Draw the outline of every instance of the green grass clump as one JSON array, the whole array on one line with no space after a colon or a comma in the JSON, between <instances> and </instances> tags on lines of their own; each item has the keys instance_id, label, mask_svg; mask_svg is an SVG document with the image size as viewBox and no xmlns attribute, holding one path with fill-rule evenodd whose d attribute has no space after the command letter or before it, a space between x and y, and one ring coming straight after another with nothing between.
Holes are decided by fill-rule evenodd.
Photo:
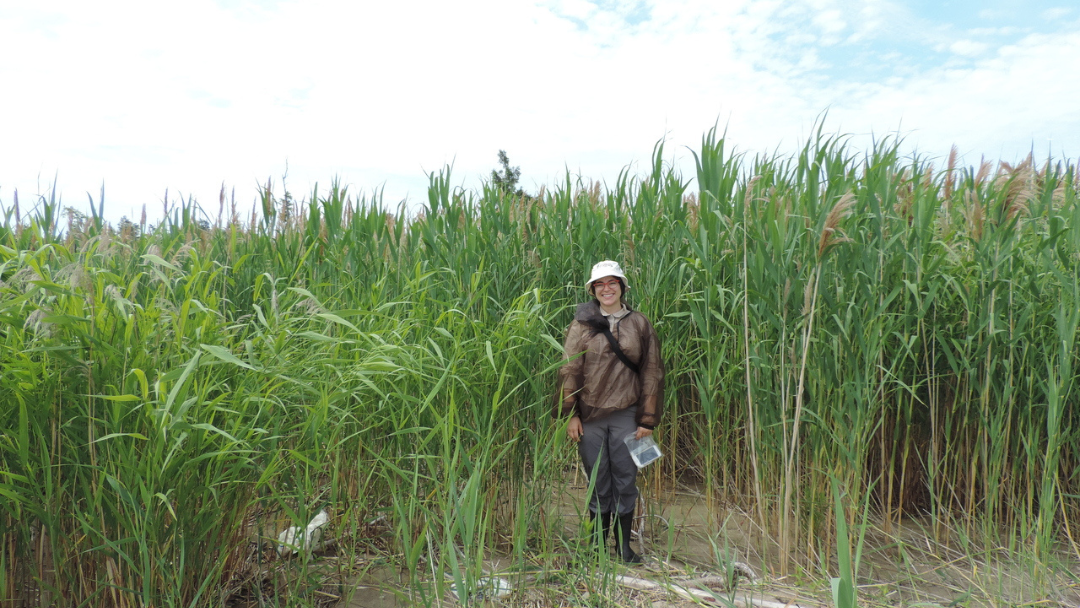
<instances>
[{"instance_id":1,"label":"green grass clump","mask_svg":"<svg viewBox=\"0 0 1080 608\"><path fill-rule=\"evenodd\" d=\"M657 435L669 456L651 468L646 484L701 483L714 504L735 504L752 514L775 555L772 571L831 565L840 545L844 601L852 601L860 551L851 552L848 533L874 522L886 534L910 516L930 522L930 535L968 538L1049 565L1075 547L1080 500L1076 373L1080 316L1080 216L1074 163L1052 162L936 168L923 158L902 159L894 141L854 154L842 138L818 134L789 158L732 155L713 129L696 152L697 190L665 162L659 144L648 175L623 173L611 189L567 178L532 197L454 189L448 169L431 175L427 204L417 216L385 212L380 200L357 199L336 184L299 202L266 184L258 213L242 220L223 194L216 218L191 200L167 207L159 225L102 222L102 199L88 219L71 213L64 229L55 193L27 214L5 208L0 237L0 603L127 606L220 604L243 587L319 603L308 590L349 575L347 559L334 574L302 555L281 578L272 543L278 532L327 508L335 541L350 554L377 541L408 571L415 602L433 603L449 588L474 590L492 553L553 565L561 558L561 521L549 497L576 458L548 416L564 330L590 264L616 257L631 271L631 303L652 319L663 341L668 369L668 416Z\"/></svg>"}]
</instances>

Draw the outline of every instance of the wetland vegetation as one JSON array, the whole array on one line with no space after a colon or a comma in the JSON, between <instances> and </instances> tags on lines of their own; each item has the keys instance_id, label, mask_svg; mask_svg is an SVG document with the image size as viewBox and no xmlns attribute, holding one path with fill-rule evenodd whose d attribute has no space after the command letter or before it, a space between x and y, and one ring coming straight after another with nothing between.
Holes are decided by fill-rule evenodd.
<instances>
[{"instance_id":1,"label":"wetland vegetation","mask_svg":"<svg viewBox=\"0 0 1080 608\"><path fill-rule=\"evenodd\" d=\"M490 184L477 193L456 188L449 168L433 174L423 209L393 211L335 185L296 198L268 184L250 217L223 193L217 205L167 201L160 223L105 223L97 200L89 216L67 212L57 196L4 201L0 256L0 606L81 606L326 605L351 596L350 582L377 559L403 573L408 605L446 604L451 585L471 604L492 563L557 585L561 591L511 597L521 605L619 605L627 600L604 576L575 566L577 520L559 495L572 480L577 455L549 416L562 339L588 267L601 258L619 259L630 274L630 302L652 320L663 341L668 372L666 418L655 434L666 455L643 474L648 548L654 559L671 557L681 539L674 525L653 529L693 487L700 560L683 566L723 570L725 560L750 560L762 579L808 589L837 604L1063 605L1080 597L1080 427L1077 374L1080 309L1080 221L1075 163L1052 159L962 167L949 160L904 157L892 139L862 151L820 131L791 157L740 155L713 129L695 152L696 176L681 175L666 162L662 143L640 176L627 169L608 186L570 176L531 195ZM277 556L272 541L289 525L304 524L325 508L332 555Z\"/></svg>"}]
</instances>

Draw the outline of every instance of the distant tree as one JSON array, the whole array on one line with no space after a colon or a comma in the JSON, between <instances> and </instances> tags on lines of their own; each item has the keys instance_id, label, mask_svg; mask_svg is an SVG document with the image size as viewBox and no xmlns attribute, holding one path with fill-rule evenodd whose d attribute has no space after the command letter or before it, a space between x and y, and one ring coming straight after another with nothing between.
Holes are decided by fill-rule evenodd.
<instances>
[{"instance_id":1,"label":"distant tree","mask_svg":"<svg viewBox=\"0 0 1080 608\"><path fill-rule=\"evenodd\" d=\"M494 187L503 193L524 196L525 194L522 189L517 187L521 172L519 167L511 167L509 161L507 153L503 150L499 150L498 155L499 163L502 171L492 170L491 177L491 182Z\"/></svg>"},{"instance_id":2,"label":"distant tree","mask_svg":"<svg viewBox=\"0 0 1080 608\"><path fill-rule=\"evenodd\" d=\"M129 243L138 238L141 235L140 226L134 223L125 215L120 219L117 230L123 242Z\"/></svg>"},{"instance_id":3,"label":"distant tree","mask_svg":"<svg viewBox=\"0 0 1080 608\"><path fill-rule=\"evenodd\" d=\"M88 225L88 216L84 213L70 206L64 209L67 219L67 232L70 234L82 234Z\"/></svg>"},{"instance_id":4,"label":"distant tree","mask_svg":"<svg viewBox=\"0 0 1080 608\"><path fill-rule=\"evenodd\" d=\"M65 231L66 237L66 245L70 247L76 244L81 245L87 237L88 230L92 228L93 224L85 213L79 211L72 207L67 207L64 211L67 216L67 227Z\"/></svg>"}]
</instances>

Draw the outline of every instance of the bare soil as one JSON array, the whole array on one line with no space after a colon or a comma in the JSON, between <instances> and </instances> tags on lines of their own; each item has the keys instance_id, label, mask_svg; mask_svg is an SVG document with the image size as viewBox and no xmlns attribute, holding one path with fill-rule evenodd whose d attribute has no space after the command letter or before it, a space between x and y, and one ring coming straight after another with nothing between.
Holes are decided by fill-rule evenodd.
<instances>
[{"instance_id":1,"label":"bare soil","mask_svg":"<svg viewBox=\"0 0 1080 608\"><path fill-rule=\"evenodd\" d=\"M748 512L709 499L695 487L675 487L653 492L643 488L643 504L635 528L635 544L647 563L633 568L617 564L613 558L594 561L577 559L571 552L580 537L585 484L571 475L564 486L551 490L547 532L559 549L527 555L525 566L503 555L493 555L484 565L490 583L500 579L509 589L498 598L496 592L474 596L471 605L545 607L580 606L629 606L667 608L712 605L798 606L809 608L832 606L829 576L835 576L835 561L790 568L789 574L781 577L778 544L759 529ZM920 520L907 520L885 532L879 527L868 531L862 545L857 581L860 606L966 607L1033 606L1056 608L1080 608L1080 555L1065 549L1051 561L1052 567L1008 557L1004 549L980 547L964 538L963 530L928 530ZM445 573L432 573L424 577L424 589L409 589L408 576L391 553L375 551L343 557L340 546L322 559L332 561L349 560L348 572L338 569L337 584L322 586L323 605L341 608L390 608L418 606L422 595L433 605L454 606L462 604L449 592L435 593L434 576L450 577ZM635 590L621 583L620 575L657 583L660 589ZM715 597L693 601L675 594L673 586L702 590ZM750 579L737 563L749 568L755 577Z\"/></svg>"}]
</instances>

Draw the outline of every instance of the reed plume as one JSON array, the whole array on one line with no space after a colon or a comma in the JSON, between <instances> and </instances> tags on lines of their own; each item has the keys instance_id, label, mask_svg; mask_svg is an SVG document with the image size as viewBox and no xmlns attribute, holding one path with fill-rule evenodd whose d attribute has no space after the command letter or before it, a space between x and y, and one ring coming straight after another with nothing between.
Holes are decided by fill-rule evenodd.
<instances>
[{"instance_id":1,"label":"reed plume","mask_svg":"<svg viewBox=\"0 0 1080 608\"><path fill-rule=\"evenodd\" d=\"M817 254L819 260L827 250L837 244L852 241L839 228L840 221L848 215L856 200L854 193L848 192L839 199L827 215L819 239Z\"/></svg>"}]
</instances>

